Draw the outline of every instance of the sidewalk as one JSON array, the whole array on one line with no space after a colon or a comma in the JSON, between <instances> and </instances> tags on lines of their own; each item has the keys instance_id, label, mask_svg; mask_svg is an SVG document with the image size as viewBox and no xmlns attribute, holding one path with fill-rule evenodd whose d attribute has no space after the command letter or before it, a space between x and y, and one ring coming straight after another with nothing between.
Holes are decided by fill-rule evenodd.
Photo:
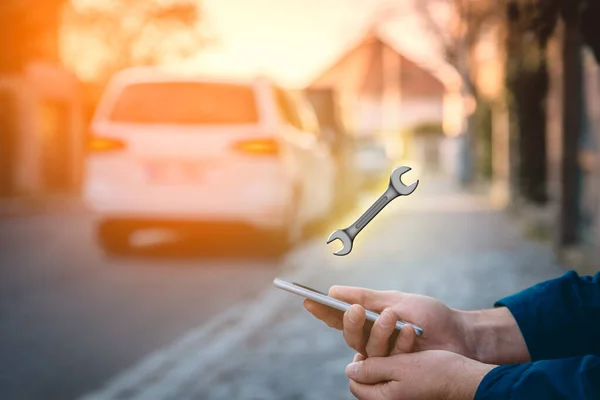
<instances>
[{"instance_id":1,"label":"sidewalk","mask_svg":"<svg viewBox=\"0 0 600 400\"><path fill-rule=\"evenodd\" d=\"M567 248L558 249L556 245L556 239L555 235L558 230L558 204L551 203L543 207L525 204L518 205L508 212L512 219L518 222L521 226L525 236L538 242L550 251L554 253L558 260L563 264L583 275L593 275L600 270L600 266L597 261L600 254L600 247L598 243L590 242L586 242Z\"/></svg>"},{"instance_id":2,"label":"sidewalk","mask_svg":"<svg viewBox=\"0 0 600 400\"><path fill-rule=\"evenodd\" d=\"M4 198L0 198L0 218L9 217L17 217L53 213L81 212L85 211L85 206L80 197L74 194L54 194L50 195L30 196L17 196Z\"/></svg>"},{"instance_id":3,"label":"sidewalk","mask_svg":"<svg viewBox=\"0 0 600 400\"><path fill-rule=\"evenodd\" d=\"M343 258L331 255L340 243L325 244L325 238L321 238L291 258L298 266L285 278L325 291L333 284L360 286L383 290L391 289L433 296L455 308L472 309L490 308L496 300L542 281L560 276L564 271L547 249L535 242L524 238L520 226L505 213L494 209L484 195L465 194L448 182L421 178L420 187L409 197L396 200L377 216L357 238L351 253ZM345 344L340 332L330 329L302 309L302 298L276 290L269 282L265 282L265 290L260 297L239 306L230 316L201 334L184 338L174 345L161 349L96 393L98 399L202 399L207 400L332 399L352 399L344 369L354 354ZM377 193L368 196L348 220L334 228L346 227L378 197Z\"/></svg>"}]
</instances>

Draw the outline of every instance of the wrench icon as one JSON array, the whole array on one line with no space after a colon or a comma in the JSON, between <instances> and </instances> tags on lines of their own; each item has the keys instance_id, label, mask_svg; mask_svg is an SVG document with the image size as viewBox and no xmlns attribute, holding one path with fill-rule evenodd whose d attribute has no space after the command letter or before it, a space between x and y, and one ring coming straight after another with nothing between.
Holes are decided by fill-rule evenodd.
<instances>
[{"instance_id":1,"label":"wrench icon","mask_svg":"<svg viewBox=\"0 0 600 400\"><path fill-rule=\"evenodd\" d=\"M414 192L418 185L418 180L407 187L401 180L402 175L411 170L410 167L403 166L397 168L392 172L389 185L387 189L371 207L358 219L348 228L334 231L328 238L327 243L328 244L338 239L343 243L343 248L334 253L335 255L342 256L349 254L352 249L354 239L363 228L388 204L394 199L400 196L407 196Z\"/></svg>"}]
</instances>

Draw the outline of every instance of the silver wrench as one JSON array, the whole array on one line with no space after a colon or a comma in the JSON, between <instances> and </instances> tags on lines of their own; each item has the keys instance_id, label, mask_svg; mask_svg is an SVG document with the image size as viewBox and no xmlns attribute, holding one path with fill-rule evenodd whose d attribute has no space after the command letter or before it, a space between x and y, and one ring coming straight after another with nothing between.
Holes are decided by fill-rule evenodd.
<instances>
[{"instance_id":1,"label":"silver wrench","mask_svg":"<svg viewBox=\"0 0 600 400\"><path fill-rule=\"evenodd\" d=\"M414 192L418 185L418 180L407 187L401 180L402 175L411 170L410 167L403 166L397 168L392 172L389 185L387 189L371 207L358 219L348 228L334 231L328 238L327 245L337 239L341 240L343 247L333 254L340 256L349 254L352 249L354 239L363 228L388 204L394 199L400 196L407 196Z\"/></svg>"}]
</instances>

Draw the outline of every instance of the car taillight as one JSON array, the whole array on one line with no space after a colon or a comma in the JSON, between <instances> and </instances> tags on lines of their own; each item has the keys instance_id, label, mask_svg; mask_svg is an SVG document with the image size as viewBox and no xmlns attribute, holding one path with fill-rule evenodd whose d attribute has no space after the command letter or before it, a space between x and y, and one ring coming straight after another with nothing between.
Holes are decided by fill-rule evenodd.
<instances>
[{"instance_id":1,"label":"car taillight","mask_svg":"<svg viewBox=\"0 0 600 400\"><path fill-rule=\"evenodd\" d=\"M125 143L118 139L103 137L92 137L89 141L89 145L88 147L91 152L104 152L111 151L120 150L125 148Z\"/></svg>"},{"instance_id":2,"label":"car taillight","mask_svg":"<svg viewBox=\"0 0 600 400\"><path fill-rule=\"evenodd\" d=\"M239 142L234 146L236 150L246 153L250 154L263 155L275 155L279 154L279 143L274 139L257 139L253 140L250 140Z\"/></svg>"}]
</instances>

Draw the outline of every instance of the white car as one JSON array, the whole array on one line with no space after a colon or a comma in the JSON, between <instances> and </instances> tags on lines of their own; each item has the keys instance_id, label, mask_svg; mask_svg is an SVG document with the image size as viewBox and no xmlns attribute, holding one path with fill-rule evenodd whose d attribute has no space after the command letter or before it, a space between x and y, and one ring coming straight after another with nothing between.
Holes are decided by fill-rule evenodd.
<instances>
[{"instance_id":1,"label":"white car","mask_svg":"<svg viewBox=\"0 0 600 400\"><path fill-rule=\"evenodd\" d=\"M84 185L84 201L100 217L96 232L100 243L110 254L129 250L129 239L134 231L140 228L170 226L179 222L207 222L239 223L273 233L276 240L268 243L286 250L301 236L303 227L326 218L333 207L335 170L334 161L326 144L320 139L314 111L298 93L286 90L263 78L239 80L184 76L150 68L126 70L115 75L107 87L98 106L91 125L90 152L87 158Z\"/></svg>"}]
</instances>

